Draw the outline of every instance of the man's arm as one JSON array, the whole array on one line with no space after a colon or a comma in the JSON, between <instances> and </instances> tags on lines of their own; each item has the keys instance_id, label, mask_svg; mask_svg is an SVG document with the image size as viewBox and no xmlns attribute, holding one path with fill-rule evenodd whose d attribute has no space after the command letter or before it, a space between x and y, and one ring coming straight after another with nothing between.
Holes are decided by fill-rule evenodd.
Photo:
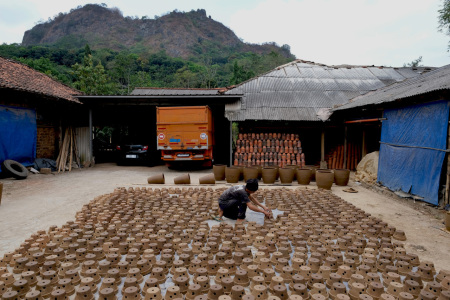
<instances>
[{"instance_id":1,"label":"man's arm","mask_svg":"<svg viewBox=\"0 0 450 300\"><path fill-rule=\"evenodd\" d=\"M265 210L266 211L270 211L270 209L263 205L251 195L249 195L249 199L257 206L259 206Z\"/></svg>"},{"instance_id":2,"label":"man's arm","mask_svg":"<svg viewBox=\"0 0 450 300\"><path fill-rule=\"evenodd\" d=\"M247 202L247 207L252 210L256 212L258 212L263 213L266 217L270 218L271 217L271 213L267 210L258 208L256 205L251 202Z\"/></svg>"}]
</instances>

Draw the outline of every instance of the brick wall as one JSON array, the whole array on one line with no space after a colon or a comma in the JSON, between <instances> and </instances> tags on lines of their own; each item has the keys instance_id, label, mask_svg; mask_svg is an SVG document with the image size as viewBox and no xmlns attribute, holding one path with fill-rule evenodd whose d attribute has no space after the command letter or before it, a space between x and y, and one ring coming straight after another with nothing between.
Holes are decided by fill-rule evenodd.
<instances>
[{"instance_id":1,"label":"brick wall","mask_svg":"<svg viewBox=\"0 0 450 300\"><path fill-rule=\"evenodd\" d=\"M37 134L36 157L39 158L43 158L56 159L57 155L55 145L57 140L56 131L54 127L50 127L46 126L45 127L37 126Z\"/></svg>"}]
</instances>

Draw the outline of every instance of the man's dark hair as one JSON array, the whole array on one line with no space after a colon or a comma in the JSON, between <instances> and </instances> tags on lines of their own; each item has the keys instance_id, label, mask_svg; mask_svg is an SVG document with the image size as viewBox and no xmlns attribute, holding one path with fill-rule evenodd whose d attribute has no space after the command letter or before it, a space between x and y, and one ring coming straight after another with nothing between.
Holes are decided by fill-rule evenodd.
<instances>
[{"instance_id":1,"label":"man's dark hair","mask_svg":"<svg viewBox=\"0 0 450 300\"><path fill-rule=\"evenodd\" d=\"M258 180L256 179L250 179L246 181L246 189L248 189L250 191L257 191L258 189Z\"/></svg>"}]
</instances>

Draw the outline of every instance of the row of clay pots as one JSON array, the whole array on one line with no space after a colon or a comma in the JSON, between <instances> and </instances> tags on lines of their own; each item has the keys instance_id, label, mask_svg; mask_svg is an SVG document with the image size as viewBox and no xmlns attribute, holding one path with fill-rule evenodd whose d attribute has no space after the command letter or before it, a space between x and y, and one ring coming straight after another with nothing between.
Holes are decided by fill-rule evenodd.
<instances>
[{"instance_id":1,"label":"row of clay pots","mask_svg":"<svg viewBox=\"0 0 450 300\"><path fill-rule=\"evenodd\" d=\"M246 181L251 178L262 179L265 184L273 184L278 178L282 184L291 184L296 179L299 185L308 185L310 181L315 179L319 188L330 189L333 183L339 186L347 186L349 179L350 171L346 169L338 169L334 170L309 168L298 168L297 166L293 165L282 168L274 167L266 167L262 168L258 166L250 167L227 167L224 165L214 165L213 169L215 180L227 180L228 183L236 183L243 178Z\"/></svg>"},{"instance_id":2,"label":"row of clay pots","mask_svg":"<svg viewBox=\"0 0 450 300\"><path fill-rule=\"evenodd\" d=\"M239 133L238 138L238 140L253 140L266 139L264 140L271 139L276 139L281 140L279 139L286 140L299 140L299 135L297 134L282 133L278 132L279 133Z\"/></svg>"},{"instance_id":3,"label":"row of clay pots","mask_svg":"<svg viewBox=\"0 0 450 300\"><path fill-rule=\"evenodd\" d=\"M243 146L241 147L237 147L235 153L254 153L255 155L259 153L281 153L279 154L288 153L292 153L296 154L298 153L302 153L302 147L298 147L294 146L295 147L271 146L261 146L263 147L258 146L252 147L254 146Z\"/></svg>"},{"instance_id":4,"label":"row of clay pots","mask_svg":"<svg viewBox=\"0 0 450 300\"><path fill-rule=\"evenodd\" d=\"M163 173L153 175L147 178L148 185L149 184L165 184L165 177ZM178 185L181 184L190 184L191 182L190 175L188 174L184 174L174 178L174 184ZM199 184L215 184L215 178L214 174L209 174L199 178Z\"/></svg>"}]
</instances>

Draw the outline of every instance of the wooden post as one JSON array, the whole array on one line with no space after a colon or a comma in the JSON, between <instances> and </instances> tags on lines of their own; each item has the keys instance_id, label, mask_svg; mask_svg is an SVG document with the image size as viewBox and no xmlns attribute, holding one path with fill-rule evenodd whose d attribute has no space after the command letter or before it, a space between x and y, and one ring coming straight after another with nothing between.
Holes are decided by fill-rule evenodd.
<instances>
[{"instance_id":1,"label":"wooden post","mask_svg":"<svg viewBox=\"0 0 450 300\"><path fill-rule=\"evenodd\" d=\"M367 153L366 136L366 131L364 126L363 125L362 134L362 148L361 146L362 157L364 157Z\"/></svg>"},{"instance_id":2,"label":"wooden post","mask_svg":"<svg viewBox=\"0 0 450 300\"><path fill-rule=\"evenodd\" d=\"M450 164L450 160L449 153L446 153L447 159L447 165L446 182L444 200L444 207L446 204L450 204ZM449 148L450 142L450 126L448 126L448 133L447 149Z\"/></svg>"},{"instance_id":3,"label":"wooden post","mask_svg":"<svg viewBox=\"0 0 450 300\"><path fill-rule=\"evenodd\" d=\"M344 130L344 142L343 159L343 168L346 169L347 167L348 162L347 161L347 132L348 130L347 125L345 125Z\"/></svg>"},{"instance_id":4,"label":"wooden post","mask_svg":"<svg viewBox=\"0 0 450 300\"><path fill-rule=\"evenodd\" d=\"M233 150L232 146L233 142L233 138L232 121L230 121L229 132L229 138L230 142L229 143L229 154L230 152L229 159L229 166L232 166L233 164L232 156L233 154Z\"/></svg>"},{"instance_id":5,"label":"wooden post","mask_svg":"<svg viewBox=\"0 0 450 300\"><path fill-rule=\"evenodd\" d=\"M90 155L89 160L92 164L94 158L93 155L93 123L92 114L92 110L90 107L89 112L89 137Z\"/></svg>"},{"instance_id":6,"label":"wooden post","mask_svg":"<svg viewBox=\"0 0 450 300\"><path fill-rule=\"evenodd\" d=\"M324 169L328 168L327 163L325 160L325 129L326 128L322 127L321 140L321 155L320 168Z\"/></svg>"}]
</instances>

